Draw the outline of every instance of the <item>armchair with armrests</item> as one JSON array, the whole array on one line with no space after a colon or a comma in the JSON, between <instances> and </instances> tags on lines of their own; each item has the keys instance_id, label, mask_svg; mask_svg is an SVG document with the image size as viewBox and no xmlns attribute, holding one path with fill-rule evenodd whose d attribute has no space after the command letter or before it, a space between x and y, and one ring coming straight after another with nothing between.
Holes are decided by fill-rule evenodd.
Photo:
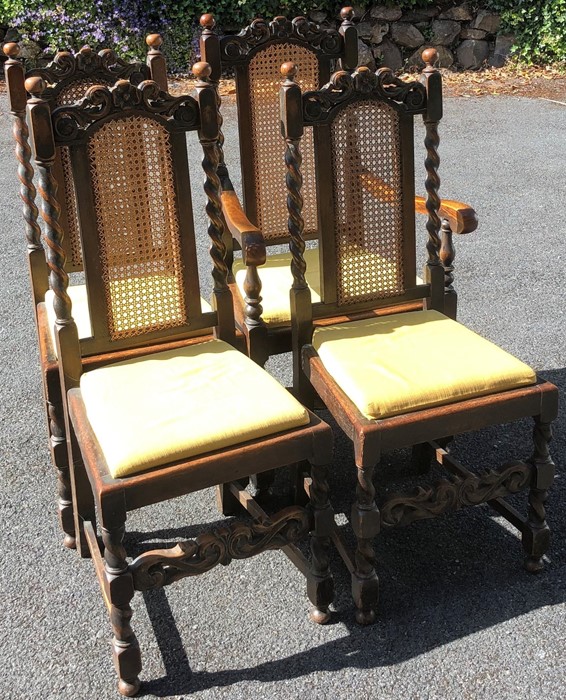
<instances>
[{"instance_id":1,"label":"armchair with armrests","mask_svg":"<svg viewBox=\"0 0 566 700\"><path fill-rule=\"evenodd\" d=\"M262 19L256 19L236 36L218 36L214 30L214 18L210 13L202 16L201 54L213 67L213 80L217 82L225 69L233 69L235 73L243 199L242 204L235 192L226 165L222 162L219 171L223 188L223 211L231 236L227 241L228 261L234 276L233 286L236 322L247 338L250 356L262 365L270 355L289 351L291 347L290 309L287 291L291 283L288 251L278 252L276 247L289 242L286 226L287 213L281 195L284 185L285 169L279 135L278 92L280 62L289 60L298 66L304 89L316 89L328 81L333 63L348 71L354 70L358 62L357 35L351 6L341 10L342 23L338 32L325 30L299 16L291 21L279 16L269 23ZM446 310L451 317L456 317L456 293L453 286L454 248L451 235L469 233L477 227L476 213L469 205L446 199L440 204L439 215L442 220L441 260L445 268ZM303 239L314 242L323 234L317 210L317 195L314 183L314 154L311 134L307 131L304 136L302 171L305 186L303 190L305 227ZM305 250L307 264L307 281L315 298L320 295L318 276L319 255L315 246ZM377 194L388 197L381 184L367 175L351 186L370 188ZM415 203L416 212L426 213L424 197L416 196ZM234 259L231 251L242 247L242 257ZM354 148L356 134L351 134L351 142Z\"/></svg>"}]
</instances>

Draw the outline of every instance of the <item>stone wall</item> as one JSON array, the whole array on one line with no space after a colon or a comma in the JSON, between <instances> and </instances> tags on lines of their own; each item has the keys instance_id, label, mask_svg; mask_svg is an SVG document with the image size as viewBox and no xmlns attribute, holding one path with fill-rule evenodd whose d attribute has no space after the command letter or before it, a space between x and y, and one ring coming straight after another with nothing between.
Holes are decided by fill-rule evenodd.
<instances>
[{"instance_id":1,"label":"stone wall","mask_svg":"<svg viewBox=\"0 0 566 700\"><path fill-rule=\"evenodd\" d=\"M500 16L482 9L475 11L472 2L459 2L439 3L426 8L403 11L399 7L374 4L365 9L355 7L355 20L359 35L359 52L360 64L373 68L383 64L394 70L409 69L414 66L422 68L420 55L425 48L433 46L438 50L440 67L475 70L487 66L501 67L508 57L514 40L512 36L498 34ZM327 12L313 11L309 15L312 20L321 23L328 22Z\"/></svg>"}]
</instances>

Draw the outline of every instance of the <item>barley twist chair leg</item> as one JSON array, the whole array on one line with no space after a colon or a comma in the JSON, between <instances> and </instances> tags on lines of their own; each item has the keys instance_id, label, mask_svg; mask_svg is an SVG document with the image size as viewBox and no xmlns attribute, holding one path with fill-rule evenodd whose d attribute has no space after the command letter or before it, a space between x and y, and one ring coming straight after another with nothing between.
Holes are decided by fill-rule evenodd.
<instances>
[{"instance_id":1,"label":"barley twist chair leg","mask_svg":"<svg viewBox=\"0 0 566 700\"><path fill-rule=\"evenodd\" d=\"M357 608L356 615L357 622L362 625L372 624L375 620L377 606L379 594L379 581L374 567L375 563L375 555L372 540L380 532L380 514L375 502L375 490L372 479L374 467L358 467L358 481L356 489L357 500L352 509L352 525L357 541L357 545L355 553L355 568L352 574L352 595Z\"/></svg>"},{"instance_id":2,"label":"barley twist chair leg","mask_svg":"<svg viewBox=\"0 0 566 700\"><path fill-rule=\"evenodd\" d=\"M307 592L309 599L314 606L309 616L312 621L321 624L328 622L331 616L329 608L334 598L334 582L329 567L330 561L329 552L331 531L334 527L334 514L328 498L329 487L326 478L326 467L321 465L311 465L312 482L310 490L311 503L314 513L314 527L311 537L311 551L312 559L310 575L308 579Z\"/></svg>"},{"instance_id":3,"label":"barley twist chair leg","mask_svg":"<svg viewBox=\"0 0 566 700\"><path fill-rule=\"evenodd\" d=\"M542 558L550 546L550 530L547 524L545 505L549 489L554 479L554 465L549 450L549 444L552 438L551 423L543 422L536 416L533 433L534 453L530 460L533 466L533 474L528 498L529 502L527 523L522 538L523 548L526 554L525 567L529 572L536 573L543 568Z\"/></svg>"},{"instance_id":4,"label":"barley twist chair leg","mask_svg":"<svg viewBox=\"0 0 566 700\"><path fill-rule=\"evenodd\" d=\"M139 646L130 624L132 613L130 602L134 594L133 580L126 561L126 553L122 544L125 532L125 525L120 525L110 528L102 528L102 537L104 546L105 571L111 624L113 631L113 637L112 644L114 664L119 677L118 689L121 694L128 697L136 695L140 687L140 681L138 675L142 667Z\"/></svg>"},{"instance_id":5,"label":"barley twist chair leg","mask_svg":"<svg viewBox=\"0 0 566 700\"><path fill-rule=\"evenodd\" d=\"M76 548L76 536L74 522L74 516L67 444L65 435L63 411L62 404L47 402L48 424L52 459L57 471L58 509L60 526L64 533L63 543L65 547L72 549Z\"/></svg>"}]
</instances>

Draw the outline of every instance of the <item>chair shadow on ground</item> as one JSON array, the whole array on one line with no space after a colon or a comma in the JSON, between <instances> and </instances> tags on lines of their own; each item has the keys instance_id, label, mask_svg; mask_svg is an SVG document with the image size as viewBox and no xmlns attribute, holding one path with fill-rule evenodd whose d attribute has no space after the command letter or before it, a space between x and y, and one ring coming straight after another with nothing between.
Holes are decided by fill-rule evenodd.
<instances>
[{"instance_id":1,"label":"chair shadow on ground","mask_svg":"<svg viewBox=\"0 0 566 700\"><path fill-rule=\"evenodd\" d=\"M377 621L373 626L362 628L355 624L348 571L336 555L332 562L337 594L333 625L343 625L345 635L297 654L255 664L251 658L249 667L212 672L193 672L165 589L144 593L149 616L164 663L166 676L143 683L142 693L160 696L176 695L243 682L272 682L296 678L315 672L352 668L367 669L398 664L456 640L546 606L562 603L566 600L566 548L566 512L559 506L566 498L566 482L562 465L566 464L566 428L563 405L555 425L552 453L557 466L557 476L547 504L548 520L552 530L552 544L544 571L535 576L523 570L519 535L487 506L464 510L445 517L413 524L407 527L383 532L376 541L377 567L381 585L381 595ZM529 452L530 425L524 422L460 436L454 444L454 450L466 465L471 465L482 456L525 456ZM191 527L145 534L145 538L194 537L198 530ZM566 386L566 369L541 371L542 376L560 387L562 403ZM345 467L349 462L349 444L337 435L337 463ZM140 551L147 548L139 532L131 535ZM337 512L349 512L347 498L342 505L338 497ZM525 496L517 498L516 506L525 509ZM346 487L339 483L336 493L349 493ZM306 596L305 590L297 588L297 595ZM476 462L482 468L494 465ZM339 470L347 477L348 468Z\"/></svg>"}]
</instances>

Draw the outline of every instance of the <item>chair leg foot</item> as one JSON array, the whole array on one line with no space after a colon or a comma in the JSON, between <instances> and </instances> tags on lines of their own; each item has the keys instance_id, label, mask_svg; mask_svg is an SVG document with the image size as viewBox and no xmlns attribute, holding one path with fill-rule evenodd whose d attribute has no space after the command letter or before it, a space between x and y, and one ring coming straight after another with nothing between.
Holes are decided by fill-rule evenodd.
<instances>
[{"instance_id":1,"label":"chair leg foot","mask_svg":"<svg viewBox=\"0 0 566 700\"><path fill-rule=\"evenodd\" d=\"M327 609L317 608L313 608L309 613L309 619L313 622L320 625L326 624L331 618L331 612Z\"/></svg>"},{"instance_id":2,"label":"chair leg foot","mask_svg":"<svg viewBox=\"0 0 566 700\"><path fill-rule=\"evenodd\" d=\"M139 691L141 684L139 678L136 678L132 681L128 681L124 679L120 679L118 683L118 690L121 695L128 697L134 697Z\"/></svg>"},{"instance_id":3,"label":"chair leg foot","mask_svg":"<svg viewBox=\"0 0 566 700\"><path fill-rule=\"evenodd\" d=\"M63 539L63 546L68 549L72 549L75 550L77 546L75 537L69 534L65 534L64 538Z\"/></svg>"},{"instance_id":4,"label":"chair leg foot","mask_svg":"<svg viewBox=\"0 0 566 700\"><path fill-rule=\"evenodd\" d=\"M370 625L374 623L376 619L376 614L374 609L365 610L357 609L355 614L356 622L361 626L365 626Z\"/></svg>"},{"instance_id":5,"label":"chair leg foot","mask_svg":"<svg viewBox=\"0 0 566 700\"><path fill-rule=\"evenodd\" d=\"M374 623L376 619L376 609L378 604L379 594L379 580L374 570L369 576L362 576L357 572L353 572L352 577L352 596L357 609L355 613L356 622L361 625L366 626Z\"/></svg>"},{"instance_id":6,"label":"chair leg foot","mask_svg":"<svg viewBox=\"0 0 566 700\"><path fill-rule=\"evenodd\" d=\"M544 567L544 563L542 558L532 557L527 556L524 561L524 569L530 573L539 573Z\"/></svg>"}]
</instances>

